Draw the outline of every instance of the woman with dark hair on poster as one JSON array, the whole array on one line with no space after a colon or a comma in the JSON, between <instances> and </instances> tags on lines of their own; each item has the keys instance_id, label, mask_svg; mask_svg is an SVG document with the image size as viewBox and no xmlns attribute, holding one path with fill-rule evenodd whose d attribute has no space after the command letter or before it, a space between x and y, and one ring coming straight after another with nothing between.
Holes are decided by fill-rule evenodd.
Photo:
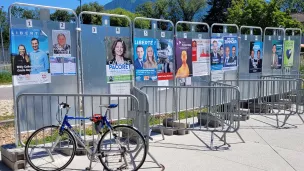
<instances>
[{"instance_id":1,"label":"woman with dark hair on poster","mask_svg":"<svg viewBox=\"0 0 304 171\"><path fill-rule=\"evenodd\" d=\"M19 54L14 57L14 71L13 75L25 75L30 74L31 68L30 59L27 53L26 49L24 45L20 44L18 47Z\"/></svg>"},{"instance_id":2,"label":"woman with dark hair on poster","mask_svg":"<svg viewBox=\"0 0 304 171\"><path fill-rule=\"evenodd\" d=\"M108 65L115 64L113 65L122 64L132 64L132 61L129 59L125 57L127 49L126 45L124 41L120 39L118 39L114 41L112 45L111 50L113 57L113 58L108 61L107 63Z\"/></svg>"}]
</instances>

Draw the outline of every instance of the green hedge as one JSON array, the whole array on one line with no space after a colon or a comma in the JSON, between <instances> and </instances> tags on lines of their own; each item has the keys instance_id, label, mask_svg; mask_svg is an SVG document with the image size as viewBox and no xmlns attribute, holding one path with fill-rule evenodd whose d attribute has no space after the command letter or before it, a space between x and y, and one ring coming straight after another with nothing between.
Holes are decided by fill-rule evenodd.
<instances>
[{"instance_id":1,"label":"green hedge","mask_svg":"<svg viewBox=\"0 0 304 171\"><path fill-rule=\"evenodd\" d=\"M0 84L5 84L12 83L12 77L11 73L7 72L0 72Z\"/></svg>"}]
</instances>

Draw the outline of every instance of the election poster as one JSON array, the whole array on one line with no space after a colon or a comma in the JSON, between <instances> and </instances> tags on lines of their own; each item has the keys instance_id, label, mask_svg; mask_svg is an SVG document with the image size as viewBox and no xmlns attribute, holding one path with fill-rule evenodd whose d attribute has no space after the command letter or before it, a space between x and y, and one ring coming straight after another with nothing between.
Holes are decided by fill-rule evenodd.
<instances>
[{"instance_id":1,"label":"election poster","mask_svg":"<svg viewBox=\"0 0 304 171\"><path fill-rule=\"evenodd\" d=\"M210 39L192 39L192 58L193 72L193 76L200 76L209 75L210 69L210 51L209 53L210 45Z\"/></svg>"},{"instance_id":2,"label":"election poster","mask_svg":"<svg viewBox=\"0 0 304 171\"><path fill-rule=\"evenodd\" d=\"M135 77L136 81L146 81L148 80L157 81L157 71L158 67L157 60L158 62L157 53L157 40L152 38L134 38L134 61Z\"/></svg>"},{"instance_id":3,"label":"election poster","mask_svg":"<svg viewBox=\"0 0 304 171\"><path fill-rule=\"evenodd\" d=\"M271 62L271 68L274 69L281 69L282 64L283 46L283 40L274 40L272 41L272 45Z\"/></svg>"},{"instance_id":4,"label":"election poster","mask_svg":"<svg viewBox=\"0 0 304 171\"><path fill-rule=\"evenodd\" d=\"M15 28L11 28L10 33L11 51L12 71L14 86L34 84L41 84L50 83L51 81L49 54L48 38L46 34L42 31L38 29L29 29Z\"/></svg>"},{"instance_id":5,"label":"election poster","mask_svg":"<svg viewBox=\"0 0 304 171\"><path fill-rule=\"evenodd\" d=\"M173 40L171 39L157 39L157 52L158 62L157 60L158 65L157 74L158 80L172 80L173 78L174 69L173 48Z\"/></svg>"},{"instance_id":6,"label":"election poster","mask_svg":"<svg viewBox=\"0 0 304 171\"><path fill-rule=\"evenodd\" d=\"M293 66L294 52L294 41L292 40L285 40L284 43L284 66L287 67L291 67Z\"/></svg>"},{"instance_id":7,"label":"election poster","mask_svg":"<svg viewBox=\"0 0 304 171\"><path fill-rule=\"evenodd\" d=\"M53 51L53 55L56 56L63 57L61 56L70 57L71 55L71 42L70 31L68 30L52 30L52 39Z\"/></svg>"},{"instance_id":8,"label":"election poster","mask_svg":"<svg viewBox=\"0 0 304 171\"><path fill-rule=\"evenodd\" d=\"M223 69L224 70L235 70L237 69L238 61L237 57L238 51L238 38L236 37L224 37L224 46L223 44L224 52Z\"/></svg>"},{"instance_id":9,"label":"election poster","mask_svg":"<svg viewBox=\"0 0 304 171\"><path fill-rule=\"evenodd\" d=\"M223 38L221 37L212 37L211 40L210 45L211 53L210 51L211 66L211 70L222 70L223 64L223 60L224 58L223 53L224 55L223 42Z\"/></svg>"},{"instance_id":10,"label":"election poster","mask_svg":"<svg viewBox=\"0 0 304 171\"><path fill-rule=\"evenodd\" d=\"M106 72L107 78L107 83L126 82L131 82L132 80L132 71L133 63L131 58L132 54L131 49L131 43L130 38L126 37L106 37L105 39L107 54Z\"/></svg>"},{"instance_id":11,"label":"election poster","mask_svg":"<svg viewBox=\"0 0 304 171\"><path fill-rule=\"evenodd\" d=\"M192 39L178 38L176 40L176 59L175 57L176 63L176 78L184 78L192 76Z\"/></svg>"},{"instance_id":12,"label":"election poster","mask_svg":"<svg viewBox=\"0 0 304 171\"><path fill-rule=\"evenodd\" d=\"M257 41L252 41L254 42L250 42L250 46L249 59L249 73L257 73L262 72L262 68L263 52L263 42Z\"/></svg>"}]
</instances>

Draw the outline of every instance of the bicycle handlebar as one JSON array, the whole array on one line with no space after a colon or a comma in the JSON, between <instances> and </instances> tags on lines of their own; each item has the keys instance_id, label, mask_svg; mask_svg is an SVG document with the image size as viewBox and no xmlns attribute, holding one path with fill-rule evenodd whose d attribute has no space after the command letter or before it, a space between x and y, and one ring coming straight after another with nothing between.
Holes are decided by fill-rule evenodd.
<instances>
[{"instance_id":1,"label":"bicycle handlebar","mask_svg":"<svg viewBox=\"0 0 304 171\"><path fill-rule=\"evenodd\" d=\"M60 108L69 108L69 104L65 103L63 103L63 102L59 104Z\"/></svg>"}]
</instances>

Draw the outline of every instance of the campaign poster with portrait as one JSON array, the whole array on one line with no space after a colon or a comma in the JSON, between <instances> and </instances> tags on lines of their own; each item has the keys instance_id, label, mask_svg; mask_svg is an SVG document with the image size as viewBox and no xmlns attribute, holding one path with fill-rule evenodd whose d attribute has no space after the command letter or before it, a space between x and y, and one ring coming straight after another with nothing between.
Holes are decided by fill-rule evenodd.
<instances>
[{"instance_id":1,"label":"campaign poster with portrait","mask_svg":"<svg viewBox=\"0 0 304 171\"><path fill-rule=\"evenodd\" d=\"M10 33L11 50L12 72L14 82L14 86L34 84L39 84L50 83L51 81L49 54L48 38L46 34L42 30L38 29L29 29L15 28L11 28Z\"/></svg>"},{"instance_id":2,"label":"campaign poster with portrait","mask_svg":"<svg viewBox=\"0 0 304 171\"><path fill-rule=\"evenodd\" d=\"M211 66L211 70L222 70L223 66L223 62L224 56L223 57L224 52L223 47L223 38L221 37L213 37L211 38L210 47L210 54Z\"/></svg>"},{"instance_id":3,"label":"campaign poster with portrait","mask_svg":"<svg viewBox=\"0 0 304 171\"><path fill-rule=\"evenodd\" d=\"M292 40L285 40L284 43L284 66L287 67L291 67L293 66L294 52L294 41Z\"/></svg>"},{"instance_id":4,"label":"campaign poster with portrait","mask_svg":"<svg viewBox=\"0 0 304 171\"><path fill-rule=\"evenodd\" d=\"M70 31L68 30L52 30L52 36L53 54L54 56L63 57L70 57L71 55L71 42Z\"/></svg>"},{"instance_id":5,"label":"campaign poster with portrait","mask_svg":"<svg viewBox=\"0 0 304 171\"><path fill-rule=\"evenodd\" d=\"M262 68L263 54L263 42L259 41L252 41L254 42L250 42L250 49L248 61L249 61L249 73L257 73L262 72Z\"/></svg>"},{"instance_id":6,"label":"campaign poster with portrait","mask_svg":"<svg viewBox=\"0 0 304 171\"><path fill-rule=\"evenodd\" d=\"M274 69L281 69L282 64L283 46L283 40L273 40L272 43L272 47L271 52L272 50L271 57L271 68Z\"/></svg>"},{"instance_id":7,"label":"campaign poster with portrait","mask_svg":"<svg viewBox=\"0 0 304 171\"><path fill-rule=\"evenodd\" d=\"M158 59L157 64L158 62L158 67L157 74L158 80L172 80L173 78L174 69L173 48L173 40L171 39L157 39L157 55Z\"/></svg>"},{"instance_id":8,"label":"campaign poster with portrait","mask_svg":"<svg viewBox=\"0 0 304 171\"><path fill-rule=\"evenodd\" d=\"M135 77L136 81L146 81L148 80L157 81L157 71L158 67L157 60L158 62L157 53L157 40L152 38L134 38L134 61Z\"/></svg>"},{"instance_id":9,"label":"campaign poster with portrait","mask_svg":"<svg viewBox=\"0 0 304 171\"><path fill-rule=\"evenodd\" d=\"M132 57L131 46L131 42L130 38L126 37L107 37L105 38L105 42L107 53L106 71L107 79L107 83L124 82L131 82L132 80L132 72L133 62L131 58Z\"/></svg>"},{"instance_id":10,"label":"campaign poster with portrait","mask_svg":"<svg viewBox=\"0 0 304 171\"><path fill-rule=\"evenodd\" d=\"M181 38L177 38L176 41L176 51L175 55L176 67L176 78L184 78L192 76L192 39Z\"/></svg>"},{"instance_id":11,"label":"campaign poster with portrait","mask_svg":"<svg viewBox=\"0 0 304 171\"><path fill-rule=\"evenodd\" d=\"M238 59L238 38L236 37L224 37L224 46L223 44L224 52L223 69L224 70L235 70L237 69Z\"/></svg>"},{"instance_id":12,"label":"campaign poster with portrait","mask_svg":"<svg viewBox=\"0 0 304 171\"><path fill-rule=\"evenodd\" d=\"M210 39L192 39L192 58L193 72L193 76L200 76L209 75L210 69L210 49L209 51L210 45Z\"/></svg>"}]
</instances>

